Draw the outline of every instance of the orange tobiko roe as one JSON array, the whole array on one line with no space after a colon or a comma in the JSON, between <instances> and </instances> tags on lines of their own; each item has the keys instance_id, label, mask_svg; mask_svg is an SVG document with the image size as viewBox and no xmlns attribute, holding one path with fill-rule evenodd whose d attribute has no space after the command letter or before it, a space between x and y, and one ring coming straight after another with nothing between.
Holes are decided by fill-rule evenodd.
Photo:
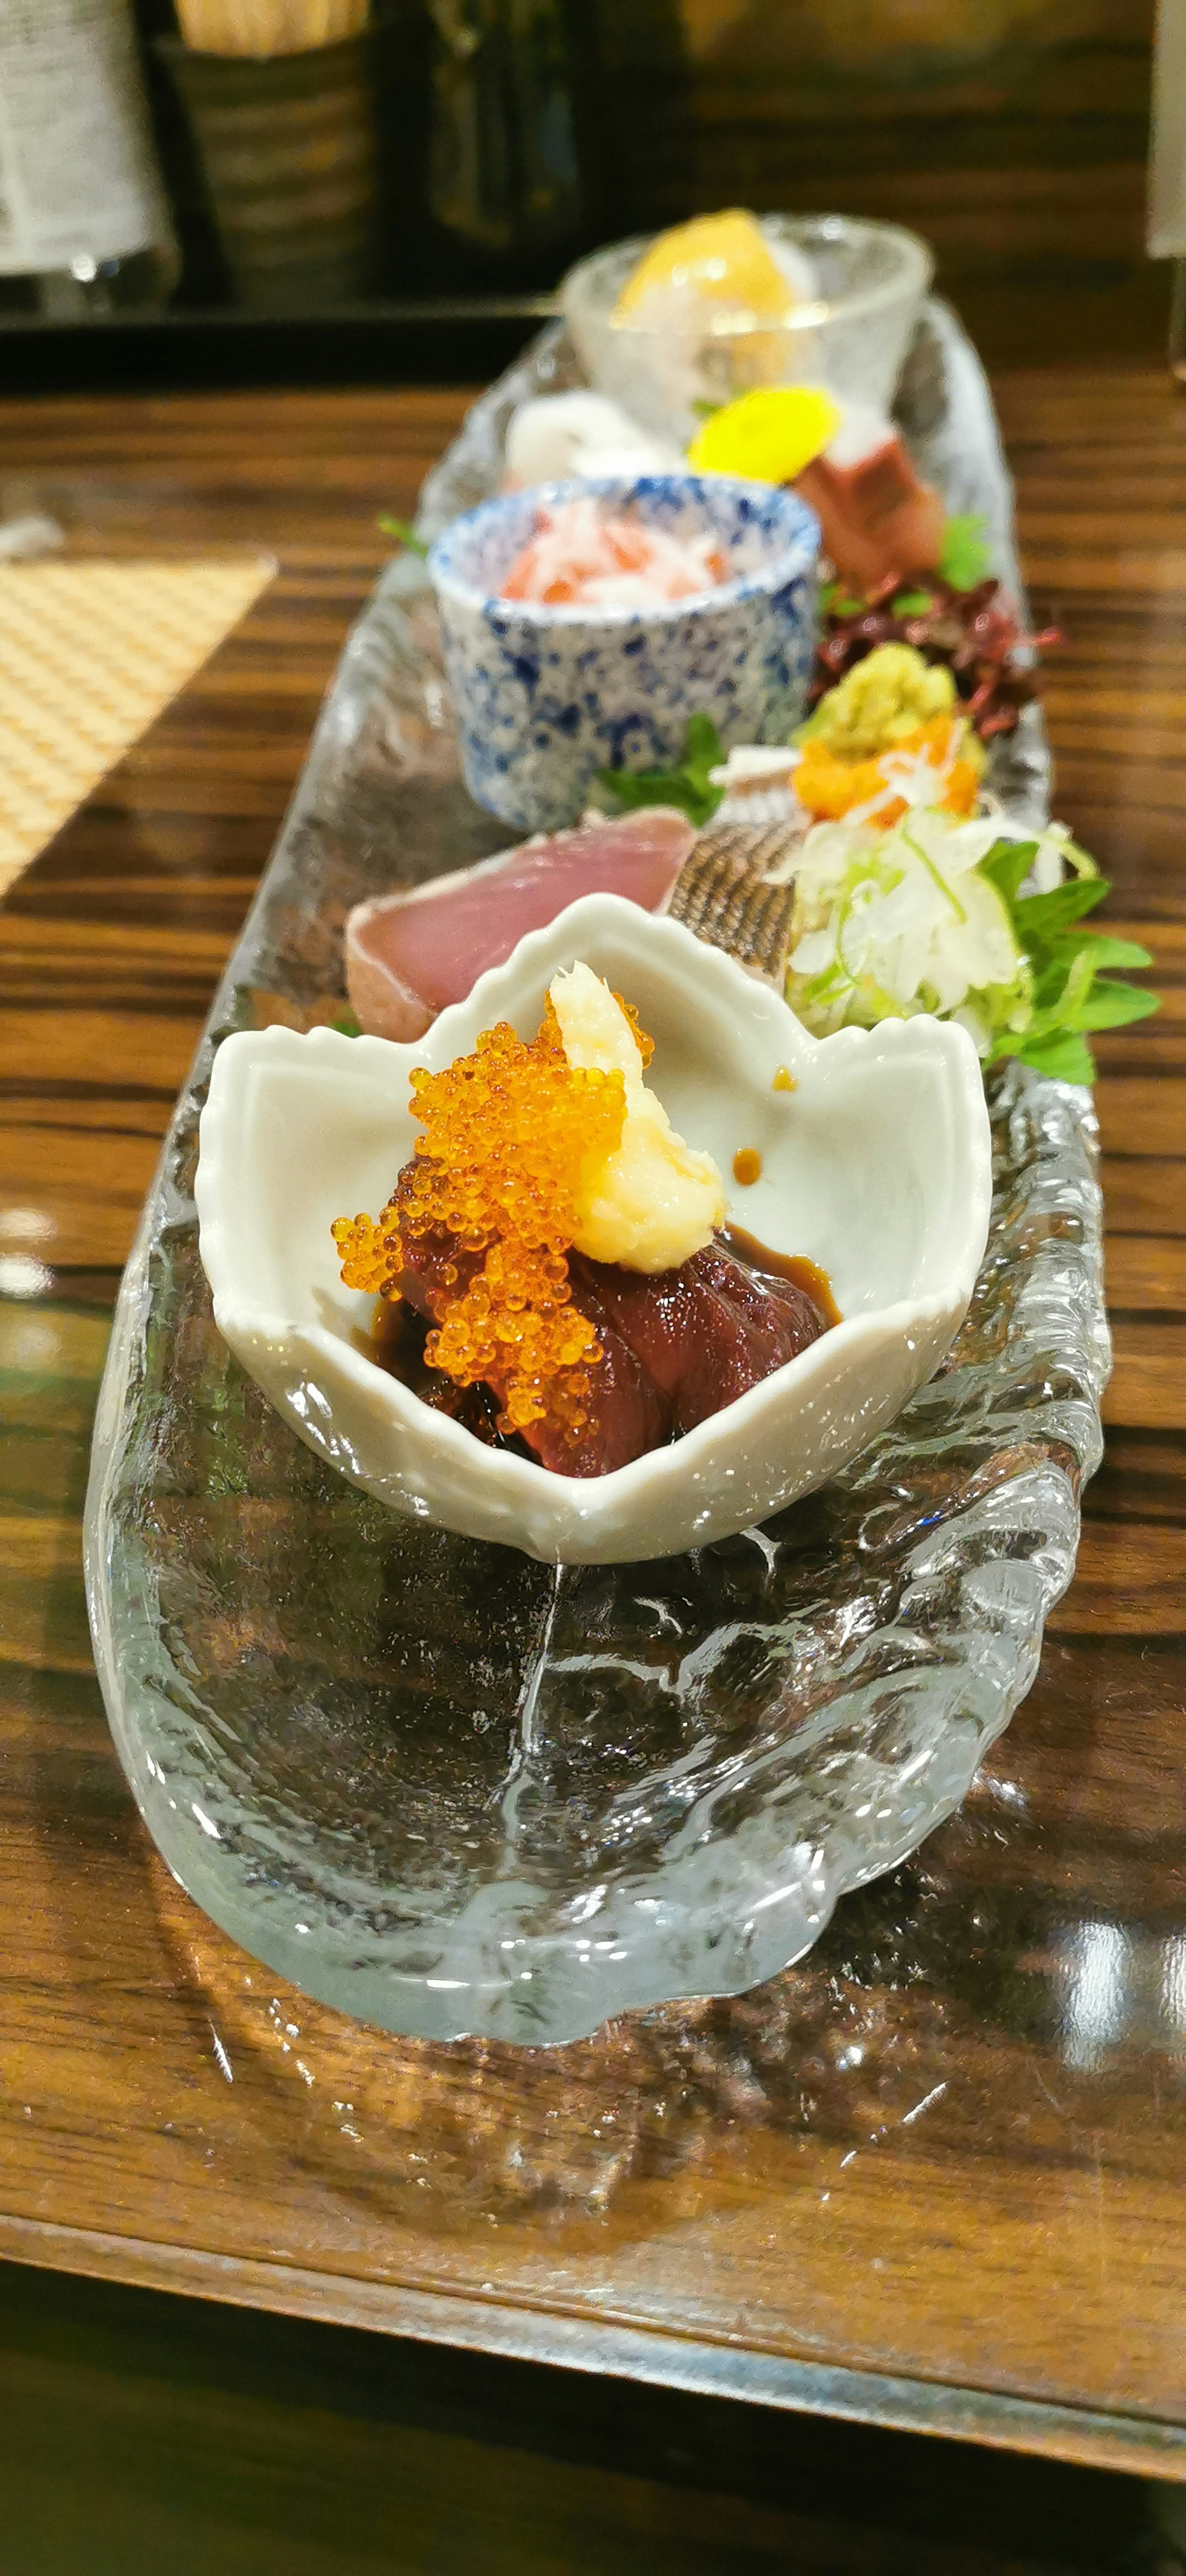
<instances>
[{"instance_id":1,"label":"orange tobiko roe","mask_svg":"<svg viewBox=\"0 0 1186 2576\"><path fill-rule=\"evenodd\" d=\"M868 819L887 829L908 810L906 800L895 792L889 765L898 755L923 755L928 765L946 774L942 796L935 800L940 809L965 817L975 813L981 772L974 758L958 755L950 760L953 744L966 730L964 719L941 714L910 731L891 751L872 758L854 760L837 754L823 740L808 738L793 781L798 801L818 819L838 820L865 805L875 809Z\"/></svg>"},{"instance_id":2,"label":"orange tobiko roe","mask_svg":"<svg viewBox=\"0 0 1186 2576\"><path fill-rule=\"evenodd\" d=\"M433 1288L435 1329L425 1344L425 1359L461 1386L491 1383L501 1400L500 1431L518 1432L547 1415L579 1433L588 1422L589 1370L603 1357L594 1326L572 1303L565 1255L572 1245L583 1175L618 1148L626 1116L622 1073L569 1067L550 1000L536 1039L526 1044L506 1022L480 1034L474 1052L436 1075L419 1068L411 1076L412 1106L425 1129L380 1216L337 1220L332 1227L345 1286L398 1299L410 1244L444 1233L469 1260L445 1264L442 1291Z\"/></svg>"}]
</instances>

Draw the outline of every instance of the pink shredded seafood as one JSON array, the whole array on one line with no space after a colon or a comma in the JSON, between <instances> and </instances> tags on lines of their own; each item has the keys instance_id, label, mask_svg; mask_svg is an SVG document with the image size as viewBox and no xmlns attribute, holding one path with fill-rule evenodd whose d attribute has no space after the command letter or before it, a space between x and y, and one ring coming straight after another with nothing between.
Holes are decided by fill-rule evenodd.
<instances>
[{"instance_id":1,"label":"pink shredded seafood","mask_svg":"<svg viewBox=\"0 0 1186 2576\"><path fill-rule=\"evenodd\" d=\"M678 535L624 514L610 514L593 495L576 497L539 512L535 531L511 567L500 595L505 599L541 605L634 607L703 594L731 578L729 565L710 530L700 535Z\"/></svg>"}]
</instances>

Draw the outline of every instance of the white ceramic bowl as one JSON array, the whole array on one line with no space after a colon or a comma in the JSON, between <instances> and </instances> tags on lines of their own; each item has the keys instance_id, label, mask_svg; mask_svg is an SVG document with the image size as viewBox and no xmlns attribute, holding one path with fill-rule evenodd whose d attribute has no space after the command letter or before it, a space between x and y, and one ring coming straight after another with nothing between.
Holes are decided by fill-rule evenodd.
<instances>
[{"instance_id":1,"label":"white ceramic bowl","mask_svg":"<svg viewBox=\"0 0 1186 2576\"><path fill-rule=\"evenodd\" d=\"M529 937L414 1045L276 1028L228 1037L217 1055L201 1130L197 1188L201 1248L219 1327L234 1352L305 1441L390 1506L481 1539L509 1543L547 1562L626 1562L673 1554L749 1527L827 1479L889 1421L939 1364L964 1316L986 1241L991 1198L989 1129L979 1063L963 1030L925 1017L814 1040L773 990L679 925L610 895L589 896ZM582 958L635 1004L657 1046L649 1078L686 1140L713 1153L728 1181L737 1149L757 1147L764 1167L756 1185L730 1188L730 1217L775 1250L809 1256L828 1272L844 1321L763 1383L674 1443L600 1479L574 1480L481 1445L364 1355L371 1300L342 1288L330 1225L338 1216L380 1211L418 1132L406 1106L412 1067L445 1068L500 1018L533 1036L553 974ZM772 1089L778 1067L789 1069L797 1088Z\"/></svg>"}]
</instances>

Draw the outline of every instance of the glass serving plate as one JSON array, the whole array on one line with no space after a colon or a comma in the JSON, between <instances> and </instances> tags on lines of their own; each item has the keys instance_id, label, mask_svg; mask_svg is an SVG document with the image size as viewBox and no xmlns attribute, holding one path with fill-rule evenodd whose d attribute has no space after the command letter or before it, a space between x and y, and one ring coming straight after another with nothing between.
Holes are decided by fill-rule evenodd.
<instances>
[{"instance_id":1,"label":"glass serving plate","mask_svg":"<svg viewBox=\"0 0 1186 2576\"><path fill-rule=\"evenodd\" d=\"M226 1933L318 2000L406 2036L561 2044L632 2006L740 1991L771 1976L812 1945L842 1894L893 1867L955 1807L1037 1671L1044 1621L1075 1567L1081 1484L1100 1456L1099 1400L1109 1367L1091 1097L1012 1067L991 1083L997 1197L985 1262L965 1327L943 1371L844 1476L760 1529L695 1555L631 1567L556 1569L385 1513L304 1449L229 1355L213 1325L191 1198L199 1118L213 1050L229 1029L277 1018L305 1027L341 1008L341 931L347 907L388 883L470 863L507 840L462 789L423 568L406 558L389 569L347 646L293 804L178 1106L121 1293L97 1420L87 1516L87 1575L96 1657L115 1740L144 1819L176 1878ZM1013 577L1009 490L982 375L951 317L929 306L907 366L901 413L920 462L956 507L984 512L1000 567ZM426 529L494 485L505 414L531 385L575 381L572 353L553 330L483 403L423 496ZM1032 710L994 765L996 791L1020 824L1043 816L1048 766L1040 719Z\"/></svg>"}]
</instances>

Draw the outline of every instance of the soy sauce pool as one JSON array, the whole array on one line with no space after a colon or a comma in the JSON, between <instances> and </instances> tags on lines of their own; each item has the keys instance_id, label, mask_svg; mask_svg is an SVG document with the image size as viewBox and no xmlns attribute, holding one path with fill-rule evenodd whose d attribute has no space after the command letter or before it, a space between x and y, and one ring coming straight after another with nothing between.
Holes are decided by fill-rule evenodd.
<instances>
[{"instance_id":1,"label":"soy sauce pool","mask_svg":"<svg viewBox=\"0 0 1186 2576\"><path fill-rule=\"evenodd\" d=\"M744 1266L760 1274L785 1280L806 1295L821 1317L827 1330L843 1321L827 1274L822 1268L804 1256L782 1254L763 1244L744 1228L727 1225L720 1235L725 1247Z\"/></svg>"}]
</instances>

